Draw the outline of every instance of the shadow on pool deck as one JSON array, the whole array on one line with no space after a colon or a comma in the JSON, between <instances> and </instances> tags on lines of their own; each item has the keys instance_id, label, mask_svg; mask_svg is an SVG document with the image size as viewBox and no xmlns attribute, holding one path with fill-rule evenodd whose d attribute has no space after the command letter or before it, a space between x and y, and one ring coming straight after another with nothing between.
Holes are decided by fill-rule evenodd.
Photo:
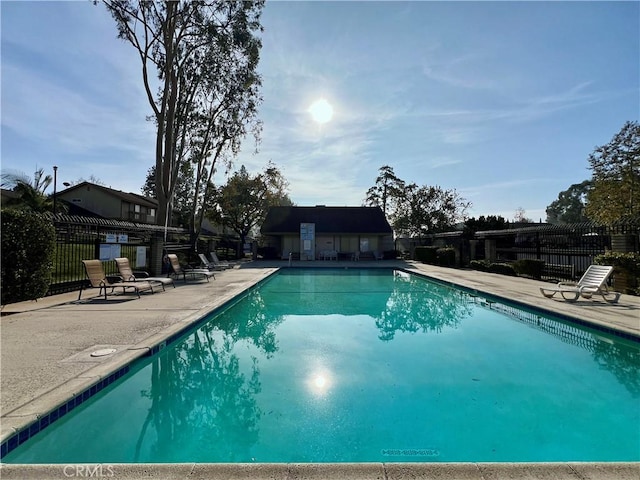
<instances>
[{"instance_id":1,"label":"shadow on pool deck","mask_svg":"<svg viewBox=\"0 0 640 480\"><path fill-rule=\"evenodd\" d=\"M84 292L82 301L77 302L77 292L44 298L38 301L3 306L0 319L1 337L1 436L3 441L64 401L123 366L146 354L163 340L194 323L206 313L232 299L280 268L288 268L287 261L265 262L246 262L233 269L216 273L216 279L210 281L176 282L177 288L143 296L111 297L106 301L90 291ZM113 478L131 479L154 476L160 478L350 478L455 478L466 479L509 478L549 478L640 479L640 464L482 464L388 464L373 463L356 465L341 464L275 465L115 465ZM357 267L391 267L402 268L475 290L624 332L640 339L640 297L623 295L618 304L608 304L596 298L572 303L542 297L538 289L544 282L475 271L443 268L408 261L347 262L294 262L293 266L350 268ZM25 466L3 465L0 471L2 478L69 478L62 466ZM104 348L115 348L116 354L86 360L82 355Z\"/></svg>"}]
</instances>

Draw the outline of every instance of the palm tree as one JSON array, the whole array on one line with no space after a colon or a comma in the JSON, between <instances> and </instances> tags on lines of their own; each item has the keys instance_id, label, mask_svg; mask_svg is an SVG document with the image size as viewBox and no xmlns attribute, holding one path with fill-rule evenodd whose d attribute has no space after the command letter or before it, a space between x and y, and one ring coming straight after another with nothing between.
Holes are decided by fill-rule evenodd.
<instances>
[{"instance_id":1,"label":"palm tree","mask_svg":"<svg viewBox=\"0 0 640 480\"><path fill-rule=\"evenodd\" d=\"M18 197L9 199L4 203L3 207L12 208L23 210L29 210L41 213L53 210L53 198L44 193L53 181L52 175L45 175L42 168L35 172L33 180L27 175L22 172L4 172L0 175L2 180L1 187L13 191Z\"/></svg>"}]
</instances>

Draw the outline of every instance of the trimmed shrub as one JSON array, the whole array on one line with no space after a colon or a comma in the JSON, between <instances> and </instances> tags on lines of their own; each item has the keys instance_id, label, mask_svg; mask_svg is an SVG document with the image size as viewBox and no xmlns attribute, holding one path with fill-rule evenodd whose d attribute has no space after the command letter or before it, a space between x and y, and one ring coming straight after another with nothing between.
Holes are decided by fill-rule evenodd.
<instances>
[{"instance_id":1,"label":"trimmed shrub","mask_svg":"<svg viewBox=\"0 0 640 480\"><path fill-rule=\"evenodd\" d=\"M503 263L493 263L489 265L488 271L491 273L494 273L511 276L518 276L514 268L511 264Z\"/></svg>"},{"instance_id":2,"label":"trimmed shrub","mask_svg":"<svg viewBox=\"0 0 640 480\"><path fill-rule=\"evenodd\" d=\"M1 253L0 278L0 293L1 303L5 304L28 300L33 300L43 297L47 292L51 281L56 241L56 234L54 226L50 220L32 212L12 210L2 210L1 221L2 249Z\"/></svg>"},{"instance_id":3,"label":"trimmed shrub","mask_svg":"<svg viewBox=\"0 0 640 480\"><path fill-rule=\"evenodd\" d=\"M398 250L387 250L383 252L383 259L388 260L394 260L401 257L402 253Z\"/></svg>"},{"instance_id":4,"label":"trimmed shrub","mask_svg":"<svg viewBox=\"0 0 640 480\"><path fill-rule=\"evenodd\" d=\"M437 254L437 250L441 247L429 246L419 246L415 248L415 259L424 263L436 265L438 257Z\"/></svg>"},{"instance_id":5,"label":"trimmed shrub","mask_svg":"<svg viewBox=\"0 0 640 480\"><path fill-rule=\"evenodd\" d=\"M264 260L274 260L279 259L279 257L278 250L274 247L258 247L257 251L257 255L261 256Z\"/></svg>"},{"instance_id":6,"label":"trimmed shrub","mask_svg":"<svg viewBox=\"0 0 640 480\"><path fill-rule=\"evenodd\" d=\"M614 266L614 270L623 270L635 276L640 276L640 254L636 253L629 253L613 252L609 251L604 254L599 255L594 258L594 263L598 265L605 265Z\"/></svg>"},{"instance_id":7,"label":"trimmed shrub","mask_svg":"<svg viewBox=\"0 0 640 480\"><path fill-rule=\"evenodd\" d=\"M437 252L437 261L438 265L449 267L455 266L455 249L452 247L444 247L442 248L438 248Z\"/></svg>"},{"instance_id":8,"label":"trimmed shrub","mask_svg":"<svg viewBox=\"0 0 640 480\"><path fill-rule=\"evenodd\" d=\"M613 279L614 283L614 288L623 293L635 295L640 295L640 254L630 252L626 253L609 251L604 254L599 255L594 258L594 263L598 265L608 265L614 267Z\"/></svg>"},{"instance_id":9,"label":"trimmed shrub","mask_svg":"<svg viewBox=\"0 0 640 480\"><path fill-rule=\"evenodd\" d=\"M545 263L543 260L529 259L523 259L514 261L513 266L518 275L525 275L531 277L535 279L541 279Z\"/></svg>"},{"instance_id":10,"label":"trimmed shrub","mask_svg":"<svg viewBox=\"0 0 640 480\"><path fill-rule=\"evenodd\" d=\"M472 269L480 271L488 271L489 267L490 264L485 260L471 260L469 265Z\"/></svg>"}]
</instances>

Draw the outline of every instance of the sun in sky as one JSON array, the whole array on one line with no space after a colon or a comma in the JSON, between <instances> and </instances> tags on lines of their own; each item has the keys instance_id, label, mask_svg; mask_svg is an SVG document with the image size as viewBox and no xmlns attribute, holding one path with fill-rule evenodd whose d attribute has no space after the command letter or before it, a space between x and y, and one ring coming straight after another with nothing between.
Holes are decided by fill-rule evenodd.
<instances>
[{"instance_id":1,"label":"sun in sky","mask_svg":"<svg viewBox=\"0 0 640 480\"><path fill-rule=\"evenodd\" d=\"M315 121L320 124L324 124L330 121L333 117L334 110L331 104L325 99L321 98L312 103L308 110L314 120Z\"/></svg>"}]
</instances>

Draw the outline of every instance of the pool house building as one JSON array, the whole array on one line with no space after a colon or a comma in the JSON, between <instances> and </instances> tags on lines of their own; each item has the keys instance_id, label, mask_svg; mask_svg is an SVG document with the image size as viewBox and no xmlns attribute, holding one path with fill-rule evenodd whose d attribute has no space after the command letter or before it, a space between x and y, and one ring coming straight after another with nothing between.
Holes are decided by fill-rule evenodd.
<instances>
[{"instance_id":1,"label":"pool house building","mask_svg":"<svg viewBox=\"0 0 640 480\"><path fill-rule=\"evenodd\" d=\"M393 249L393 231L380 207L368 207L330 206L318 205L313 207L291 206L278 206L270 209L260 231L266 237L266 245L272 248L284 259L290 258L304 260L349 260L381 258L384 251Z\"/></svg>"}]
</instances>

